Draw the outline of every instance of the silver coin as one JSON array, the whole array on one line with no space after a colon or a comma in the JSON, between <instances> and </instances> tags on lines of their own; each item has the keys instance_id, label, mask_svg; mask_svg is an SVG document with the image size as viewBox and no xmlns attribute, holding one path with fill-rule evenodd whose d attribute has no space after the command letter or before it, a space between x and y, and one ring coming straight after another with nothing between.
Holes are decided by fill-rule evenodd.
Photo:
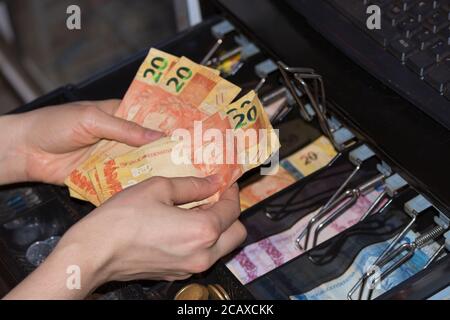
<instances>
[{"instance_id":1,"label":"silver coin","mask_svg":"<svg viewBox=\"0 0 450 320\"><path fill-rule=\"evenodd\" d=\"M60 240L62 238L59 236L53 236L49 238L44 241L46 243L52 248L52 250L54 249Z\"/></svg>"},{"instance_id":2,"label":"silver coin","mask_svg":"<svg viewBox=\"0 0 450 320\"><path fill-rule=\"evenodd\" d=\"M27 249L26 254L26 258L30 264L31 264L36 267L38 267L50 254L53 249L52 246L44 241L38 241L34 243Z\"/></svg>"}]
</instances>

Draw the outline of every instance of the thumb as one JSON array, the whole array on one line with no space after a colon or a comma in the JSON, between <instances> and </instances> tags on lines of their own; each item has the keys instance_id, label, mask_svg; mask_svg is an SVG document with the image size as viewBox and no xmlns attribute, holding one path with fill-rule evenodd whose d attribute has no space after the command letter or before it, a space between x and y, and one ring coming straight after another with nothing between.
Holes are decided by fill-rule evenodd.
<instances>
[{"instance_id":1,"label":"thumb","mask_svg":"<svg viewBox=\"0 0 450 320\"><path fill-rule=\"evenodd\" d=\"M115 117L104 112L99 112L94 126L90 130L93 135L100 139L106 139L124 143L131 146L136 146L138 147L156 140L165 135L161 132L145 128L133 122L123 119Z\"/></svg>"},{"instance_id":2,"label":"thumb","mask_svg":"<svg viewBox=\"0 0 450 320\"><path fill-rule=\"evenodd\" d=\"M158 178L155 182L157 185L161 181L161 185L158 189L160 200L168 204L180 205L192 202L206 199L214 195L219 190L222 179L219 175L213 175L205 178L189 177L169 178Z\"/></svg>"}]
</instances>

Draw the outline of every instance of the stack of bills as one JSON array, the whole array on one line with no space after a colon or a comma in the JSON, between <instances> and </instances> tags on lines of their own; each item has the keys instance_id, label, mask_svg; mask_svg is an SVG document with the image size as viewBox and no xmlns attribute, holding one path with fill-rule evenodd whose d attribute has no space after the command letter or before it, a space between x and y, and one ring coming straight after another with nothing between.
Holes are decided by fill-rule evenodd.
<instances>
[{"instance_id":1,"label":"stack of bills","mask_svg":"<svg viewBox=\"0 0 450 320\"><path fill-rule=\"evenodd\" d=\"M147 145L137 148L112 141L100 141L93 149L88 159L72 172L65 181L73 197L90 202L98 206L117 193L131 186L154 176L173 177L193 176L202 177L217 174L221 176L223 183L221 191L225 190L245 172L267 161L280 147L278 138L255 92L251 91L234 101L241 89L219 76L219 72L195 63L184 57L179 58L156 49L151 49L136 75L118 109L115 116L135 122L147 128L163 132L164 137ZM205 202L211 202L217 199L217 195ZM191 207L198 204L186 205Z\"/></svg>"}]
</instances>

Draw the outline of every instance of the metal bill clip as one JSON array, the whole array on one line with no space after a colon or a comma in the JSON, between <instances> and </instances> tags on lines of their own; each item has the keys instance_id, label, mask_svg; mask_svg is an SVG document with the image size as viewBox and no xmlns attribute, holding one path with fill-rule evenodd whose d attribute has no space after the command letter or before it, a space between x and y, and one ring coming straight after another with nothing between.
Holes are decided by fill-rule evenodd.
<instances>
[{"instance_id":1,"label":"metal bill clip","mask_svg":"<svg viewBox=\"0 0 450 320\"><path fill-rule=\"evenodd\" d=\"M311 110L308 112L307 108L301 97L305 94L319 122L320 127L324 133L330 140L337 150L341 150L338 144L334 143L334 138L329 127L327 119L327 113L326 109L327 105L325 90L323 80L321 75L317 74L314 69L308 68L295 68L289 67L279 60L278 65L283 81L294 98L300 110L301 115L308 121L312 121L313 119ZM308 82L312 82L312 91L308 83Z\"/></svg>"},{"instance_id":2,"label":"metal bill clip","mask_svg":"<svg viewBox=\"0 0 450 320\"><path fill-rule=\"evenodd\" d=\"M246 60L253 56L258 55L256 54L260 53L260 49L252 42L246 37L243 35L239 35L234 37L235 41L239 46L240 50L241 60Z\"/></svg>"},{"instance_id":3,"label":"metal bill clip","mask_svg":"<svg viewBox=\"0 0 450 320\"><path fill-rule=\"evenodd\" d=\"M429 260L424 267L425 270L427 268L435 262L439 260L443 255L444 257L444 252L446 249L449 253L450 251L450 231L447 231L444 235L445 241L436 251ZM439 225L443 226L446 229L450 228L449 227L449 218L442 213L441 212L439 217L435 217L435 222Z\"/></svg>"},{"instance_id":4,"label":"metal bill clip","mask_svg":"<svg viewBox=\"0 0 450 320\"><path fill-rule=\"evenodd\" d=\"M265 206L265 213L266 217L274 221L278 221L284 218L290 214L295 212L304 208L302 201L298 201L297 197L304 188L300 187L290 194L290 196L285 200L281 203L275 204L272 203ZM327 166L320 170L326 170L332 166L333 166L334 162L342 157L342 153L339 153L329 162Z\"/></svg>"},{"instance_id":5,"label":"metal bill clip","mask_svg":"<svg viewBox=\"0 0 450 320\"><path fill-rule=\"evenodd\" d=\"M360 196L368 193L384 183L385 176L383 174L379 174L368 181L353 189L349 189L339 196L334 202L329 205L327 209L323 211L316 221L318 221L324 217L328 215L323 221L319 223L314 232L312 248L317 246L320 233L335 220L346 212L356 203ZM309 258L313 263L320 264L320 259L313 258L310 254ZM339 204L343 204L333 212L332 210L336 208ZM307 248L305 246L305 251Z\"/></svg>"},{"instance_id":6,"label":"metal bill clip","mask_svg":"<svg viewBox=\"0 0 450 320\"><path fill-rule=\"evenodd\" d=\"M200 64L219 69L226 76L228 76L236 74L244 64L244 62L251 57L260 53L260 49L246 37L241 34L234 35L234 40L238 46L230 49L216 57L215 55L222 44L226 36L232 33L235 33L235 28L227 20L215 25L210 29L217 41L202 60Z\"/></svg>"},{"instance_id":7,"label":"metal bill clip","mask_svg":"<svg viewBox=\"0 0 450 320\"><path fill-rule=\"evenodd\" d=\"M392 252L397 245L398 245L415 223L419 214L431 207L433 205L421 195L418 195L404 204L404 211L411 217L410 221L401 232L397 234L390 244L388 246L380 255L373 264L372 266L376 265L383 259ZM369 267L369 271L364 274L352 288L349 292L347 296L348 300L352 300L353 295L359 287L360 288L359 292L358 299L361 299L364 289L363 285L367 280L367 279L373 275L374 271ZM406 181L397 174L395 174L390 177L391 179L391 184L393 183L398 185L402 184L406 184ZM386 179L386 184L388 184L388 179Z\"/></svg>"},{"instance_id":8,"label":"metal bill clip","mask_svg":"<svg viewBox=\"0 0 450 320\"><path fill-rule=\"evenodd\" d=\"M342 140L347 142L352 140L356 137L347 129L342 127L340 123L332 129L332 126L336 124L330 121L327 112L327 103L324 82L321 75L317 74L314 69L308 68L295 68L289 67L279 60L278 65L284 83L293 97L300 110L300 114L308 121L312 121L316 116L322 131L329 139L337 150L341 151L347 148L349 145L342 142ZM308 100L305 103L302 98L306 96Z\"/></svg>"},{"instance_id":9,"label":"metal bill clip","mask_svg":"<svg viewBox=\"0 0 450 320\"><path fill-rule=\"evenodd\" d=\"M347 177L345 181L327 202L319 211L318 213L314 215L305 228L299 235L296 239L296 244L299 248L303 250L307 250L308 248L309 237L313 226L325 215L329 212L329 208L334 204L335 205L337 204L336 200L338 199L347 186L358 172L363 162L373 157L376 154L366 145L362 145L352 150L349 154L349 159L355 166L355 167L351 174ZM305 241L303 247L300 243L304 237Z\"/></svg>"},{"instance_id":10,"label":"metal bill clip","mask_svg":"<svg viewBox=\"0 0 450 320\"><path fill-rule=\"evenodd\" d=\"M290 94L284 86L278 88L261 96L261 101L265 109L266 113L267 113L272 124L281 121L287 114L291 109L292 102Z\"/></svg>"},{"instance_id":11,"label":"metal bill clip","mask_svg":"<svg viewBox=\"0 0 450 320\"><path fill-rule=\"evenodd\" d=\"M380 270L384 267L386 267L386 269L371 279L367 278L363 279L362 289L364 289L368 281L371 281L368 291L367 300L371 300L375 286L406 262L413 257L417 249L420 249L439 237L449 228L449 218L440 213L440 217L435 217L436 226L427 232L419 236L411 243L405 243L387 254L374 265ZM434 255L430 259L424 267L425 268L431 264L433 258L440 250L439 248Z\"/></svg>"},{"instance_id":12,"label":"metal bill clip","mask_svg":"<svg viewBox=\"0 0 450 320\"><path fill-rule=\"evenodd\" d=\"M378 210L378 214L384 211L392 202L395 196L403 189L408 186L407 182L400 176L398 174L394 174L385 180L385 187L384 189L371 205L369 208L361 218L360 221L364 220L370 215L375 213L375 210L384 198L388 197L390 199ZM386 176L392 173L390 168L387 164L382 161L381 164L378 164L377 167L380 172L384 172Z\"/></svg>"},{"instance_id":13,"label":"metal bill clip","mask_svg":"<svg viewBox=\"0 0 450 320\"><path fill-rule=\"evenodd\" d=\"M208 63L219 48L221 46L226 35L236 30L235 29L235 28L229 21L225 20L213 26L212 25L211 31L214 36L217 40L216 42L211 48L201 61L200 64L204 65L208 65Z\"/></svg>"},{"instance_id":14,"label":"metal bill clip","mask_svg":"<svg viewBox=\"0 0 450 320\"><path fill-rule=\"evenodd\" d=\"M385 176L382 174L380 174L367 181L356 188L347 190L338 197L337 197L335 201L329 205L327 209L323 211L319 219L329 214L329 216L321 222L319 224L314 232L313 241L312 245L314 248L317 244L319 235L325 228L342 215L356 203L360 196L368 193L384 183ZM344 201L346 201L342 206L332 213L330 212Z\"/></svg>"},{"instance_id":15,"label":"metal bill clip","mask_svg":"<svg viewBox=\"0 0 450 320\"><path fill-rule=\"evenodd\" d=\"M332 133L336 131L337 130L342 127L342 125L334 116L330 116L327 120L328 121L328 125ZM309 108L308 109L309 111Z\"/></svg>"},{"instance_id":16,"label":"metal bill clip","mask_svg":"<svg viewBox=\"0 0 450 320\"><path fill-rule=\"evenodd\" d=\"M276 63L272 60L270 58L259 63L255 66L255 71L256 75L260 78L260 80L254 89L255 92L257 92L262 88L270 74L278 70Z\"/></svg>"}]
</instances>

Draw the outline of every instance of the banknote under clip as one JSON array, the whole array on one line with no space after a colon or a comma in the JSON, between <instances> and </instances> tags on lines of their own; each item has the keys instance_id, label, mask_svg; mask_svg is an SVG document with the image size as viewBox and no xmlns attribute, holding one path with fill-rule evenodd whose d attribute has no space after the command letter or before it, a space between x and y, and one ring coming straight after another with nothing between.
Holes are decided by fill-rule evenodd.
<instances>
[{"instance_id":1,"label":"banknote under clip","mask_svg":"<svg viewBox=\"0 0 450 320\"><path fill-rule=\"evenodd\" d=\"M386 257L391 255L397 245L403 240L405 236L412 228L416 221L419 214L433 206L423 195L418 195L410 200L404 204L404 211L412 218L402 231L398 233L388 246L380 255L375 261L372 266L376 265ZM359 289L358 299L361 299L364 291L364 283L367 279L373 275L374 271L372 267L370 267L368 272L365 273L352 288L349 292L347 296L348 299L351 300L355 292ZM406 181L398 174L393 174L390 178L386 179L387 184L394 185L407 185Z\"/></svg>"},{"instance_id":2,"label":"banknote under clip","mask_svg":"<svg viewBox=\"0 0 450 320\"><path fill-rule=\"evenodd\" d=\"M379 207L379 205L389 194L393 196L387 201L385 205L380 208L376 213L380 213L389 206L393 198L403 186L397 185L393 185L389 182L393 179L391 179L387 184L385 180L385 185L382 191L374 201L368 209L362 216L360 219L360 222L364 220L369 216L375 213L375 209ZM392 169L383 161L377 165L378 171L388 177L392 174Z\"/></svg>"},{"instance_id":3,"label":"banknote under clip","mask_svg":"<svg viewBox=\"0 0 450 320\"><path fill-rule=\"evenodd\" d=\"M367 211L361 218L360 221L365 220L369 215L377 213L381 213L390 206L393 200L403 191L408 188L408 184L402 177L397 174L393 174L385 180L385 187L383 191L377 198L372 205ZM375 208L383 199L388 198L385 204L376 212L374 212ZM381 173L381 168L385 166L384 162L382 162L383 166L377 165L377 167Z\"/></svg>"},{"instance_id":4,"label":"banknote under clip","mask_svg":"<svg viewBox=\"0 0 450 320\"><path fill-rule=\"evenodd\" d=\"M359 146L353 150L349 154L349 159L355 166L354 170L350 174L343 183L333 195L319 211L318 213L313 216L307 225L295 240L298 247L303 250L308 250L308 245L309 239L312 227L327 213L330 206L335 203L335 202L355 176L360 169L362 164L367 160L376 155L367 145L364 144ZM300 244L304 237L305 241L303 246Z\"/></svg>"},{"instance_id":5,"label":"banknote under clip","mask_svg":"<svg viewBox=\"0 0 450 320\"><path fill-rule=\"evenodd\" d=\"M288 215L292 212L297 210L298 203L295 203L295 200L298 195L298 191L292 193L292 195L285 201L281 204L276 205L272 204L266 206L265 211L266 217L274 221L277 221L282 219ZM338 153L331 159L326 168L322 168L325 170L330 167L339 159L344 155L342 153ZM298 190L302 190L300 187Z\"/></svg>"},{"instance_id":6,"label":"banknote under clip","mask_svg":"<svg viewBox=\"0 0 450 320\"><path fill-rule=\"evenodd\" d=\"M411 243L405 243L401 245L387 254L373 266L379 270L385 267L387 268L373 277L369 276L369 277L364 276L362 282L359 296L359 300L361 300L365 288L368 282L370 282L367 295L367 300L372 300L374 290L375 286L406 262L413 257L417 249L420 249L439 237L448 229L450 220L445 215L441 214L435 218L436 226L427 232L419 236ZM438 253L440 249L438 249L433 256L432 256L424 267L424 269L430 265L434 256Z\"/></svg>"},{"instance_id":7,"label":"banknote under clip","mask_svg":"<svg viewBox=\"0 0 450 320\"><path fill-rule=\"evenodd\" d=\"M432 256L424 267L425 270L427 268L435 262L439 260L440 260L440 258L444 256L444 252L445 250L449 252L450 254L450 231L447 231L444 235L445 241Z\"/></svg>"},{"instance_id":8,"label":"banknote under clip","mask_svg":"<svg viewBox=\"0 0 450 320\"><path fill-rule=\"evenodd\" d=\"M380 214L387 208L388 208L394 197L402 190L408 185L404 180L399 178L399 176L395 174L391 176L392 172L391 168L387 164L382 161L381 163L377 164L377 168L380 174L374 177L373 180L381 179L379 187L383 187L383 189L376 199L372 202L370 206L362 216L359 222L363 221L366 218L374 214ZM354 202L346 203L343 207L342 212L340 207L337 211L338 216L342 215L347 210L348 210L355 201ZM316 258L309 255L309 259L316 264L321 264L321 260ZM380 206L381 203L388 195L390 198L386 203ZM318 235L314 235L315 242L313 245L315 248ZM333 220L330 223L337 218L334 215L329 218ZM370 186L370 181L365 184ZM340 201L335 201L338 203ZM326 220L325 221L320 224L323 224ZM349 189L347 193L350 191Z\"/></svg>"},{"instance_id":9,"label":"banknote under clip","mask_svg":"<svg viewBox=\"0 0 450 320\"><path fill-rule=\"evenodd\" d=\"M272 124L273 125L282 121L293 108L295 104L295 102L292 96L285 86L280 86L280 87L266 93L260 97L261 101L264 106L267 113ZM270 110L273 103L277 108L274 110ZM284 102L280 105L279 103L280 101Z\"/></svg>"},{"instance_id":10,"label":"banknote under clip","mask_svg":"<svg viewBox=\"0 0 450 320\"><path fill-rule=\"evenodd\" d=\"M313 217L318 219L314 220L311 219L308 225L309 230L311 230L315 222L319 222L322 218L327 217L319 223L314 232L312 246L313 249L318 243L320 233L335 220L346 212L358 201L359 197L372 191L376 188L383 185L386 177L382 174L379 174L355 188L346 190L331 203L325 210L321 211L320 217ZM308 257L315 263L317 261L310 256ZM310 236L308 231L306 236ZM306 246L305 250L309 249ZM338 207L341 203L342 205ZM336 207L337 209L333 211Z\"/></svg>"}]
</instances>

